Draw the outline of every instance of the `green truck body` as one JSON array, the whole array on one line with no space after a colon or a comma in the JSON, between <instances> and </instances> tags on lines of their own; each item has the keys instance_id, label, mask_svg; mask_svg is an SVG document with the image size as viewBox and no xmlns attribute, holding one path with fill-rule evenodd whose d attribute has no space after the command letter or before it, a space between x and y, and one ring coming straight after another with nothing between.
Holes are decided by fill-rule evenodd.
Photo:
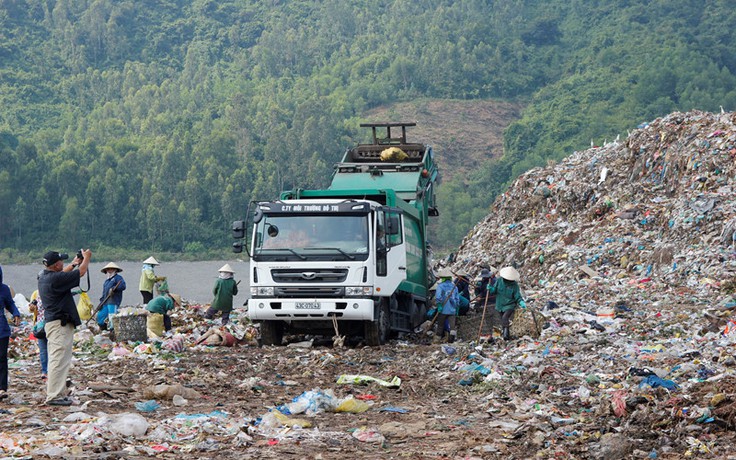
<instances>
[{"instance_id":1,"label":"green truck body","mask_svg":"<svg viewBox=\"0 0 736 460\"><path fill-rule=\"evenodd\" d=\"M434 280L431 274L427 230L429 216L438 214L433 196L439 173L430 146L406 142L406 128L414 123L363 124L373 130L373 142L348 149L335 168L330 187L324 190L294 190L282 192L279 200L252 204L252 221L239 222L240 229L250 229L251 297L248 302L248 315L254 322L260 322L263 342L267 344L280 344L285 331L362 335L370 346L382 344L393 334L411 332L424 321L428 303L429 289ZM386 129L387 137L377 137L377 129ZM391 137L391 131L401 129L401 137Z\"/></svg>"}]
</instances>

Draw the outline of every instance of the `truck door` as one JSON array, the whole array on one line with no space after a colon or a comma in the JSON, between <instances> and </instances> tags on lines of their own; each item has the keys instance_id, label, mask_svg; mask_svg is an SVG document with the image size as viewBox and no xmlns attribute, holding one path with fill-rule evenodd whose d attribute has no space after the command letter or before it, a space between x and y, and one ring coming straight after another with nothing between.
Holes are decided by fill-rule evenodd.
<instances>
[{"instance_id":1,"label":"truck door","mask_svg":"<svg viewBox=\"0 0 736 460\"><path fill-rule=\"evenodd\" d=\"M388 296L395 292L401 282L407 278L406 261L406 255L403 226L403 217L400 210L392 208L386 208L376 213L376 226L374 251L376 251L376 294L380 296Z\"/></svg>"}]
</instances>

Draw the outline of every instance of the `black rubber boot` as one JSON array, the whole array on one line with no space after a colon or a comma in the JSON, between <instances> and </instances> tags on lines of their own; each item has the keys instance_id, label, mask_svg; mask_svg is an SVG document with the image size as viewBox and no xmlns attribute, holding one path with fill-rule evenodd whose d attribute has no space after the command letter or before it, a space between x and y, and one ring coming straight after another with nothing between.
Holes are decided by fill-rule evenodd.
<instances>
[{"instance_id":1,"label":"black rubber boot","mask_svg":"<svg viewBox=\"0 0 736 460\"><path fill-rule=\"evenodd\" d=\"M503 339L507 341L510 340L510 334L509 329L508 327L504 327L502 331L502 335Z\"/></svg>"},{"instance_id":2,"label":"black rubber boot","mask_svg":"<svg viewBox=\"0 0 736 460\"><path fill-rule=\"evenodd\" d=\"M448 339L448 343L454 343L456 339L457 335L457 332L453 330L454 331L450 331Z\"/></svg>"}]
</instances>

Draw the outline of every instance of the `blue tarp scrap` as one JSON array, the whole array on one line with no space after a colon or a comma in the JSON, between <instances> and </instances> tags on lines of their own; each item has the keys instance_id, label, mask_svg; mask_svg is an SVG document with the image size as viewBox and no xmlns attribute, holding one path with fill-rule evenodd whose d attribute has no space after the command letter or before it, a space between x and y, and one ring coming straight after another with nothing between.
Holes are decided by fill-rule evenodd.
<instances>
[{"instance_id":1,"label":"blue tarp scrap","mask_svg":"<svg viewBox=\"0 0 736 460\"><path fill-rule=\"evenodd\" d=\"M678 384L671 380L664 380L659 377L655 375L649 375L639 384L639 388L645 385L648 385L654 388L662 387L669 390L672 390L680 388Z\"/></svg>"}]
</instances>

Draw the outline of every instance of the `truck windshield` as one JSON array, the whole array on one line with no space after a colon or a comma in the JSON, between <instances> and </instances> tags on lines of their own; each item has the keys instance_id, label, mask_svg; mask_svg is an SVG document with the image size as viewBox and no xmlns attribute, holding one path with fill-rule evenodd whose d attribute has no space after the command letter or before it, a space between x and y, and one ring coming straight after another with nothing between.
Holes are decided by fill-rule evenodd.
<instances>
[{"instance_id":1,"label":"truck windshield","mask_svg":"<svg viewBox=\"0 0 736 460\"><path fill-rule=\"evenodd\" d=\"M254 257L259 260L366 260L368 256L368 219L366 215L359 216L353 215L270 215L266 214L256 226L256 238L254 248Z\"/></svg>"}]
</instances>

